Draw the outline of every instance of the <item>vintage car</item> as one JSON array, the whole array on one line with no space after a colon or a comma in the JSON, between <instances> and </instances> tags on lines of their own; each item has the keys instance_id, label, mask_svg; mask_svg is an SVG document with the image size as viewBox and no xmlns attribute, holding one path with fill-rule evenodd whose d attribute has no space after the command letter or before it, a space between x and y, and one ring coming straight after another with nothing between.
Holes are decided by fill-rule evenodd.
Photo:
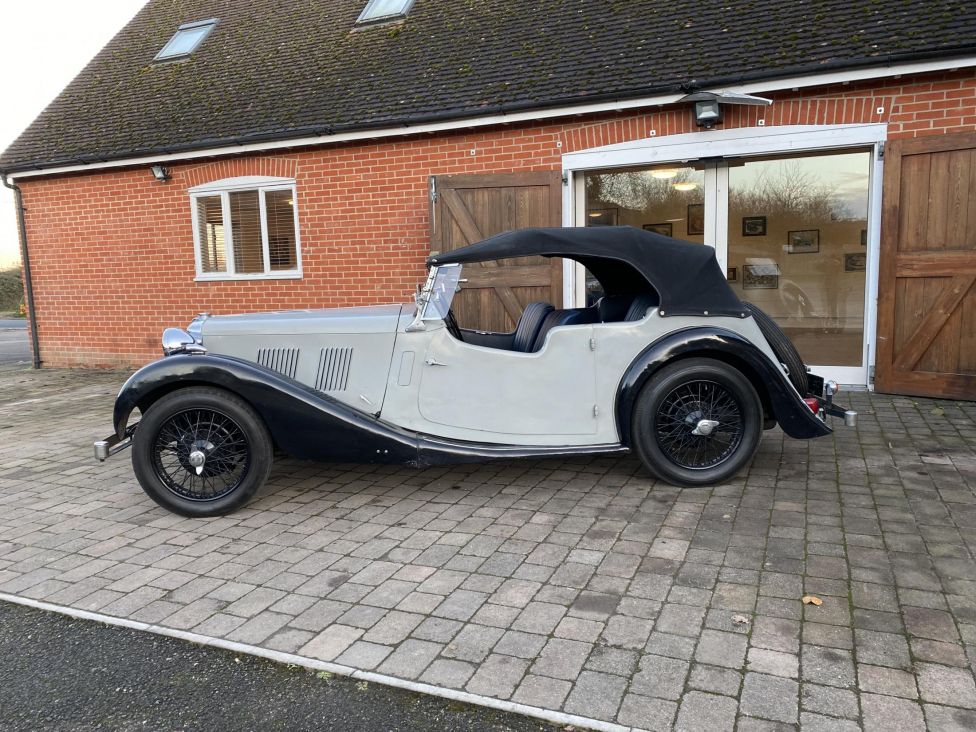
<instances>
[{"instance_id":1,"label":"vintage car","mask_svg":"<svg viewBox=\"0 0 976 732\"><path fill-rule=\"evenodd\" d=\"M833 405L834 384L808 373L793 345L762 311L740 300L729 287L711 249L629 227L521 229L428 259L429 275L413 304L196 317L186 330L167 328L162 340L165 357L140 369L123 385L114 408L114 434L94 445L99 461L131 444L134 473L147 494L162 506L187 516L221 515L244 505L268 477L275 449L303 459L423 466L485 460L634 452L653 475L678 486L712 485L729 479L752 459L764 430L778 425L793 439L829 435L828 414L854 425L856 414ZM465 265L532 256L568 258L583 264L605 294L590 308L558 308L547 302L528 303L512 333L460 329L450 309ZM129 424L136 408L142 421Z\"/></svg>"}]
</instances>

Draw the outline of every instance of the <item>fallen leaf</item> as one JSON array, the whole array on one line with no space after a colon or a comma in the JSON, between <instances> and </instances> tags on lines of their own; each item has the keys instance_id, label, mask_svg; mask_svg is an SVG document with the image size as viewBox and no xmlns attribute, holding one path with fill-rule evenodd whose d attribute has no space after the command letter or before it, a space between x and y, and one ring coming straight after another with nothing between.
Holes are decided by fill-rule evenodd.
<instances>
[{"instance_id":1,"label":"fallen leaf","mask_svg":"<svg viewBox=\"0 0 976 732\"><path fill-rule=\"evenodd\" d=\"M940 406L935 406L931 411L932 415L941 417L945 415L945 409Z\"/></svg>"},{"instance_id":2,"label":"fallen leaf","mask_svg":"<svg viewBox=\"0 0 976 732\"><path fill-rule=\"evenodd\" d=\"M802 598L802 602L805 604L811 604L817 606L822 605L822 600L818 597L810 595L807 595Z\"/></svg>"},{"instance_id":3,"label":"fallen leaf","mask_svg":"<svg viewBox=\"0 0 976 732\"><path fill-rule=\"evenodd\" d=\"M747 624L750 622L749 618L740 614L736 614L731 617L732 622L736 624Z\"/></svg>"}]
</instances>

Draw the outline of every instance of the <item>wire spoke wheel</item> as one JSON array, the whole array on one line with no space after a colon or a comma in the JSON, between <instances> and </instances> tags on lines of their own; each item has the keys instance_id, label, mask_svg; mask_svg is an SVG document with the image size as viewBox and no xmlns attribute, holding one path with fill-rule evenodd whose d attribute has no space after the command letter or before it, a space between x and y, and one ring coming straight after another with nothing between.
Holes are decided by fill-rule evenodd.
<instances>
[{"instance_id":1,"label":"wire spoke wheel","mask_svg":"<svg viewBox=\"0 0 976 732\"><path fill-rule=\"evenodd\" d=\"M243 428L229 416L212 408L192 408L176 412L163 421L157 431L151 447L152 464L157 478L170 492L181 498L193 501L215 501L235 491L246 478L251 466L251 446Z\"/></svg>"},{"instance_id":2,"label":"wire spoke wheel","mask_svg":"<svg viewBox=\"0 0 976 732\"><path fill-rule=\"evenodd\" d=\"M735 453L743 438L744 426L742 408L732 391L716 381L708 380L694 380L681 383L667 393L660 402L654 418L654 436L658 446L666 458L681 467L693 470L712 468L726 461Z\"/></svg>"}]
</instances>

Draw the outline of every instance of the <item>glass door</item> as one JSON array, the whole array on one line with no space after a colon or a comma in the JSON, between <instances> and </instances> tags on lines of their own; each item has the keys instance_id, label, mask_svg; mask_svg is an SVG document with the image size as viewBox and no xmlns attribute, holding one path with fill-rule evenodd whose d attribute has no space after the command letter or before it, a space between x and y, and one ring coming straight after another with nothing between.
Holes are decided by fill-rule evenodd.
<instances>
[{"instance_id":1,"label":"glass door","mask_svg":"<svg viewBox=\"0 0 976 732\"><path fill-rule=\"evenodd\" d=\"M864 383L865 303L871 150L728 161L728 183L726 263L728 280L741 299L754 303L771 316L797 347L805 363L829 377L845 383Z\"/></svg>"},{"instance_id":2,"label":"glass door","mask_svg":"<svg viewBox=\"0 0 976 732\"><path fill-rule=\"evenodd\" d=\"M585 199L584 226L626 225L644 229L678 239L701 244L705 242L706 228L705 201L706 173L703 164L677 164L630 169L589 172L584 177ZM589 306L602 295L598 282L585 272L585 301Z\"/></svg>"}]
</instances>

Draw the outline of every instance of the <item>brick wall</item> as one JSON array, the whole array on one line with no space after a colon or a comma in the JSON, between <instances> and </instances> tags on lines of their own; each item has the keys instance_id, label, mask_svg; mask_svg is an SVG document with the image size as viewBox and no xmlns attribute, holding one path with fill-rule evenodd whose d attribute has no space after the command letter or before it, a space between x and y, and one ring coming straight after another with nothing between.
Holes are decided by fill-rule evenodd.
<instances>
[{"instance_id":1,"label":"brick wall","mask_svg":"<svg viewBox=\"0 0 976 732\"><path fill-rule=\"evenodd\" d=\"M447 134L305 149L281 154L246 156L170 165L172 180L160 185L145 167L22 181L34 282L42 360L46 366L135 366L157 357L161 329L186 323L195 313L319 307L405 301L423 275L423 263L428 247L428 176L435 175L559 169L561 153L629 140L696 131L689 109L681 107ZM304 275L301 280L196 282L188 187L238 175L279 175L296 177ZM763 125L887 122L891 138L976 130L976 72L971 70L774 94L771 108L741 107L727 110L723 128Z\"/></svg>"}]
</instances>

